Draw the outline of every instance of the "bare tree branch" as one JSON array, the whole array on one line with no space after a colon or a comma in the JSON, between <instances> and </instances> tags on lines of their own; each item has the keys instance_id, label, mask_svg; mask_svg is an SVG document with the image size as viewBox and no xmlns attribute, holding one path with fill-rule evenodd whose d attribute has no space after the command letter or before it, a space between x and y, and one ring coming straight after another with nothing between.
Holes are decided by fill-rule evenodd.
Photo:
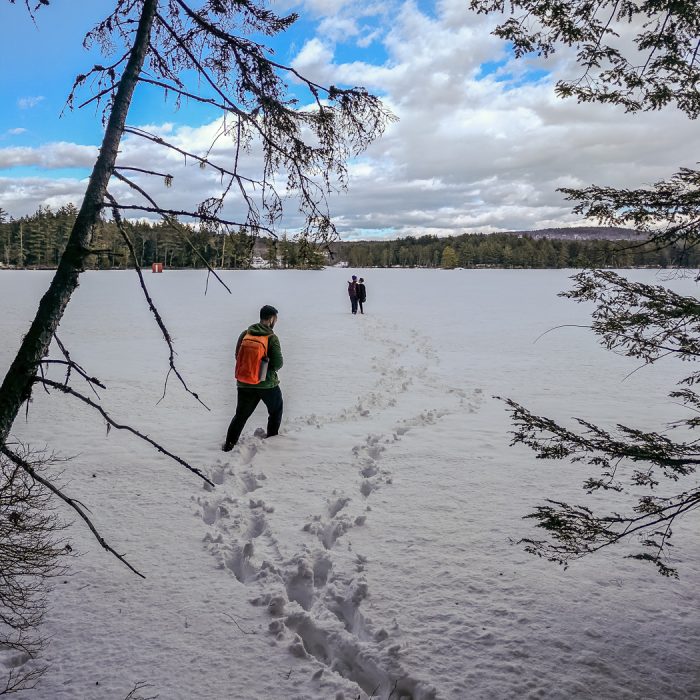
<instances>
[{"instance_id":1,"label":"bare tree branch","mask_svg":"<svg viewBox=\"0 0 700 700\"><path fill-rule=\"evenodd\" d=\"M249 224L224 219L220 217L208 215L190 211L167 209L156 206L146 207L148 206L118 204L116 208L123 211L140 211L158 214L175 227L176 223L171 217L186 217L237 228L251 228ZM272 230L262 226L257 227L274 237L276 237Z\"/></svg>"},{"instance_id":2,"label":"bare tree branch","mask_svg":"<svg viewBox=\"0 0 700 700\"><path fill-rule=\"evenodd\" d=\"M198 394L190 390L188 386L175 364L174 356L175 352L171 336L164 323L147 289L138 261L136 252L117 208L117 202L108 191L105 196L112 202L114 219L117 226L130 251L134 264L134 268L138 276L140 285L150 310L153 315L167 345L169 350L169 370L168 377L171 371L174 373L187 393L193 396L205 409L210 410L208 406L201 400ZM165 397L167 386L167 375L161 399Z\"/></svg>"},{"instance_id":3,"label":"bare tree branch","mask_svg":"<svg viewBox=\"0 0 700 700\"><path fill-rule=\"evenodd\" d=\"M145 579L145 576L136 569L121 555L110 546L99 533L79 503L74 499L67 496L57 487L53 483L39 475L33 466L5 446L7 445L1 445L0 450L6 457L19 466L35 480L41 484L71 507L87 525L101 546L113 555L129 568L129 569L140 577ZM45 381L50 384L55 384L55 387L73 394L74 392L68 388L50 381L51 380L37 380L40 381ZM89 399L85 400L91 403Z\"/></svg>"},{"instance_id":4,"label":"bare tree branch","mask_svg":"<svg viewBox=\"0 0 700 700\"><path fill-rule=\"evenodd\" d=\"M170 225L177 230L190 247L224 288L231 294L231 290L211 267L206 259L201 254L192 243L184 228L178 222L167 216L163 215L163 219ZM138 192L152 204L152 206L162 212L164 210L158 206L151 196L136 184L124 176L115 171L114 176L128 185L133 189ZM119 205L112 199L113 211L118 213ZM200 214L198 218L202 218Z\"/></svg>"},{"instance_id":5,"label":"bare tree branch","mask_svg":"<svg viewBox=\"0 0 700 700\"><path fill-rule=\"evenodd\" d=\"M190 471L198 476L209 485L214 486L216 485L200 470L174 454L146 435L126 424L120 424L114 421L101 406L93 401L88 397L83 395L71 388L52 380L36 377L35 382L43 384L75 397L86 404L97 410L111 427L129 432L151 445L157 450L183 466Z\"/></svg>"},{"instance_id":6,"label":"bare tree branch","mask_svg":"<svg viewBox=\"0 0 700 700\"><path fill-rule=\"evenodd\" d=\"M89 376L85 370L80 365L73 361L68 351L55 332L54 334L54 338L66 360L68 367L64 384L68 385L71 370L73 369L86 380L97 396L94 385L106 390L106 386L100 381L97 378ZM52 362L48 360L42 360L43 363Z\"/></svg>"},{"instance_id":7,"label":"bare tree branch","mask_svg":"<svg viewBox=\"0 0 700 700\"><path fill-rule=\"evenodd\" d=\"M127 166L117 165L115 167L115 171L125 171L125 170L143 173L144 174L152 175L164 178L166 182L172 182L173 178L172 174L155 171L132 166Z\"/></svg>"}]
</instances>

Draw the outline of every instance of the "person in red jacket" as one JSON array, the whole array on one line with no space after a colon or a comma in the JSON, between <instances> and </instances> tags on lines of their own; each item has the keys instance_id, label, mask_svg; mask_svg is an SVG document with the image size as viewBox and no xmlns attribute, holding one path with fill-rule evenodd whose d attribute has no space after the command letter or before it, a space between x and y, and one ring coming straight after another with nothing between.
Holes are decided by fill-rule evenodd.
<instances>
[{"instance_id":1,"label":"person in red jacket","mask_svg":"<svg viewBox=\"0 0 700 700\"><path fill-rule=\"evenodd\" d=\"M274 307L267 305L260 308L260 322L252 325L240 334L236 347L236 356L237 360L245 336L266 337L267 347L267 374L255 384L237 380L237 405L235 414L229 426L222 451L230 451L235 446L245 425L260 401L264 403L268 411L267 438L278 434L283 412L283 400L277 372L283 365L283 358L279 339L273 330L277 320L278 311Z\"/></svg>"}]
</instances>

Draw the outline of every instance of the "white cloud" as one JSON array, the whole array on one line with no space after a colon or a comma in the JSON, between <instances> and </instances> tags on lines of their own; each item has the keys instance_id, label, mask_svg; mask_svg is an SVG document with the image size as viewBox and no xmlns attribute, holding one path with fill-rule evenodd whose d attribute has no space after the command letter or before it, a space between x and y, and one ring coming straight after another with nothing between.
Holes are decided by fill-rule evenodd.
<instances>
[{"instance_id":1,"label":"white cloud","mask_svg":"<svg viewBox=\"0 0 700 700\"><path fill-rule=\"evenodd\" d=\"M426 16L412 1L404 4L384 42L390 59L380 67L360 62L333 63L329 43L321 50L301 51L296 61L323 83L359 83L381 93L401 120L389 129L384 139L370 147L362 169L354 169L349 196L336 198L332 205L341 226L347 230L446 233L467 230L523 229L575 222L570 207L556 188L594 183L618 186L642 186L668 176L680 165L693 166L692 155L700 151L700 135L689 120L673 110L632 116L614 107L578 104L556 98L552 89L557 79L579 74L569 52L559 51L547 65L553 74L535 84L523 82L527 70L543 68L541 60L526 64L509 59L499 73L480 78L483 63L508 59L503 43L489 35L496 19L471 14L461 0L439 2L437 17ZM437 181L445 187L427 186Z\"/></svg>"},{"instance_id":2,"label":"white cloud","mask_svg":"<svg viewBox=\"0 0 700 700\"><path fill-rule=\"evenodd\" d=\"M36 106L44 100L44 96L29 96L17 99L17 104L20 109L30 109Z\"/></svg>"},{"instance_id":3,"label":"white cloud","mask_svg":"<svg viewBox=\"0 0 700 700\"><path fill-rule=\"evenodd\" d=\"M38 147L16 147L0 148L0 168L4 169L21 166L34 166L49 169L80 167L90 167L94 164L98 150L96 146L87 146L64 142L57 142Z\"/></svg>"},{"instance_id":4,"label":"white cloud","mask_svg":"<svg viewBox=\"0 0 700 700\"><path fill-rule=\"evenodd\" d=\"M20 135L27 132L27 128L18 127L16 128L12 128L8 130L7 130L6 134L9 135Z\"/></svg>"},{"instance_id":5,"label":"white cloud","mask_svg":"<svg viewBox=\"0 0 700 700\"><path fill-rule=\"evenodd\" d=\"M376 30L363 31L361 35L357 40L357 46L361 48L366 48L369 46L382 35L382 29L374 29Z\"/></svg>"},{"instance_id":6,"label":"white cloud","mask_svg":"<svg viewBox=\"0 0 700 700\"><path fill-rule=\"evenodd\" d=\"M333 53L332 49L318 38L314 38L306 42L295 59L292 65L303 74L313 80L318 73L322 70L326 70L331 62L333 57Z\"/></svg>"},{"instance_id":7,"label":"white cloud","mask_svg":"<svg viewBox=\"0 0 700 700\"><path fill-rule=\"evenodd\" d=\"M547 65L537 59L524 66L508 58L504 44L489 34L497 20L469 13L463 0L440 0L435 16L428 16L413 2L402 3L389 21L365 26L365 20L395 7L364 2L307 0L305 7L312 10L326 34L309 38L296 55L292 64L310 78L324 84L360 84L380 93L401 120L389 127L384 137L350 165L350 191L331 197L331 208L340 231L347 237L378 235L436 234L538 228L576 223L570 204L556 188L592 184L639 187L669 176L680 166L693 167L700 148L700 134L690 121L673 109L632 116L614 107L578 104L556 98L552 88L558 78L578 75L570 52L559 51ZM120 163L174 174L173 188L167 189L159 179L131 174L141 185L148 184L159 204L183 210L220 191L221 181L214 171L201 169L175 153L130 136L121 144ZM85 183L66 179L60 187L48 180L0 180L0 205L15 216L35 210L39 204L67 197L78 205ZM46 168L93 165L95 148L70 144L48 144L40 149L0 149L0 168L23 164ZM143 127L166 136L183 149L201 153L210 146L221 126L220 121L199 127L170 123ZM374 32L374 41L383 41L386 59L380 66L366 60L338 61L335 43L345 39L358 44ZM231 138L218 140L214 153L230 164L234 158ZM122 183L112 182L111 189L121 202L136 202L139 197ZM535 84L524 81L525 71L546 65L553 73ZM241 201L233 195L224 215L236 220L241 217ZM254 151L244 156L243 164L249 174L260 174ZM505 62L496 74L482 75L484 62ZM299 218L290 213L281 226L293 229Z\"/></svg>"},{"instance_id":8,"label":"white cloud","mask_svg":"<svg viewBox=\"0 0 700 700\"><path fill-rule=\"evenodd\" d=\"M323 19L319 26L319 33L328 39L335 41L345 39L356 36L360 30L357 23L353 18L342 17L330 17Z\"/></svg>"},{"instance_id":9,"label":"white cloud","mask_svg":"<svg viewBox=\"0 0 700 700\"><path fill-rule=\"evenodd\" d=\"M360 19L368 17L387 16L392 14L397 3L393 0L383 2L372 0L302 0L298 2L287 2L286 7L294 9L306 17L315 17L321 21L340 17ZM277 3L283 5L286 3Z\"/></svg>"},{"instance_id":10,"label":"white cloud","mask_svg":"<svg viewBox=\"0 0 700 700\"><path fill-rule=\"evenodd\" d=\"M131 171L124 173L131 179L147 189L163 207L179 210L194 210L202 200L220 193L222 187L220 175L210 168L202 170L196 161L150 141L128 135L122 140L118 164L171 174L176 178L172 188L165 187L163 179ZM70 201L77 205L82 201L86 182L80 179L68 177L53 180L48 173L39 177L0 177L0 205L14 216L32 213L40 205L59 206ZM0 168L7 170L16 167L32 167L39 171L60 168L91 168L98 153L97 147L66 143L51 143L40 147L0 148ZM221 127L221 122L217 121L198 128L168 124L158 126L150 125L141 128L159 136L167 135L170 142L185 150L203 155L211 146ZM126 204L149 204L123 183L113 179L109 188L120 202ZM218 140L211 153L226 165L231 165L233 160L233 142L229 136ZM254 154L243 154L241 162L243 169L252 173L258 172ZM240 204L234 191L227 214L234 218L240 216Z\"/></svg>"},{"instance_id":11,"label":"white cloud","mask_svg":"<svg viewBox=\"0 0 700 700\"><path fill-rule=\"evenodd\" d=\"M69 203L79 205L82 201L87 181L73 178L67 178L53 179L45 177L37 177L15 178L0 177L0 206L15 217L33 213L41 205L57 208Z\"/></svg>"}]
</instances>

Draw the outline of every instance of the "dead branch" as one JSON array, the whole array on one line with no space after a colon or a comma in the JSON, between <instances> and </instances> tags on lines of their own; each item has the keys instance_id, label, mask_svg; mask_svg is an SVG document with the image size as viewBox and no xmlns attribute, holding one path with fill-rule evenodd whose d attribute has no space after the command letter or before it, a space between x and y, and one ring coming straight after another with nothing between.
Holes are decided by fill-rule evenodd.
<instances>
[{"instance_id":1,"label":"dead branch","mask_svg":"<svg viewBox=\"0 0 700 700\"><path fill-rule=\"evenodd\" d=\"M262 185L261 181L256 180L240 175L205 158L191 152L182 149L156 135L134 127L126 126L124 132L147 140L170 149L182 155L185 159L189 158L198 162L203 166L208 166L220 173L220 174L238 178L253 185ZM125 169L120 166L115 170Z\"/></svg>"},{"instance_id":2,"label":"dead branch","mask_svg":"<svg viewBox=\"0 0 700 700\"><path fill-rule=\"evenodd\" d=\"M141 168L132 166L123 166L115 166L115 170L123 171L125 170L139 172L145 174L157 176L162 177L167 181L168 180L172 181L174 175L167 173L163 173L146 169Z\"/></svg>"},{"instance_id":3,"label":"dead branch","mask_svg":"<svg viewBox=\"0 0 700 700\"><path fill-rule=\"evenodd\" d=\"M58 345L68 364L68 368L65 383L67 386L70 376L70 371L73 369L84 378L95 392L96 396L98 394L94 389L93 385L96 385L105 390L106 386L96 378L88 376L87 372L71 358L68 351L58 337L56 333L54 333L54 338ZM48 360L43 360L43 363L52 362Z\"/></svg>"},{"instance_id":4,"label":"dead branch","mask_svg":"<svg viewBox=\"0 0 700 700\"><path fill-rule=\"evenodd\" d=\"M213 269L205 258L201 254L192 243L187 234L183 226L176 221L167 216L162 216L165 221L179 232L183 239L190 247L193 252L200 258L207 268L230 294L232 293L230 289ZM132 181L115 171L114 176L138 192L160 211L165 211L160 208L150 195ZM113 204L113 212L115 207L118 207L117 203L111 197ZM202 218L201 214L197 215Z\"/></svg>"},{"instance_id":5,"label":"dead branch","mask_svg":"<svg viewBox=\"0 0 700 700\"><path fill-rule=\"evenodd\" d=\"M35 383L40 383L58 390L62 392L73 396L98 411L110 426L119 430L124 430L131 433L142 440L148 443L161 453L169 457L199 477L211 486L216 486L201 470L191 465L183 459L172 453L161 445L146 435L126 424L120 424L113 420L103 408L88 397L81 394L70 387L64 385L49 379L35 377Z\"/></svg>"},{"instance_id":6,"label":"dead branch","mask_svg":"<svg viewBox=\"0 0 700 700\"><path fill-rule=\"evenodd\" d=\"M249 631L242 628L233 616L225 612L222 612L223 615L232 621L242 634L247 635L254 635L258 633L254 630Z\"/></svg>"},{"instance_id":7,"label":"dead branch","mask_svg":"<svg viewBox=\"0 0 700 700\"><path fill-rule=\"evenodd\" d=\"M169 351L169 370L165 382L163 393L161 400L165 397L167 386L167 379L171 371L174 373L187 393L191 395L203 406L208 410L210 410L208 406L201 400L198 394L190 389L179 371L175 365L175 352L171 336L147 289L138 261L136 251L130 238L127 231L118 209L113 208L113 215L117 226L130 251L134 264L134 268L139 278L140 285L149 307L168 347ZM105 196L116 206L117 202L108 191Z\"/></svg>"},{"instance_id":8,"label":"dead branch","mask_svg":"<svg viewBox=\"0 0 700 700\"><path fill-rule=\"evenodd\" d=\"M146 696L141 695L140 692L148 688L152 688L154 685L142 681L140 681L135 684L133 689L127 695L124 700L156 700L159 696L159 694Z\"/></svg>"},{"instance_id":9,"label":"dead branch","mask_svg":"<svg viewBox=\"0 0 700 700\"><path fill-rule=\"evenodd\" d=\"M181 97L199 102L216 108L226 112L230 112L242 118L245 117L250 118L245 111L234 105L216 101L212 98L201 96L185 90L178 86L171 85L163 81L141 76L139 82L152 85L160 88L167 92L172 92Z\"/></svg>"},{"instance_id":10,"label":"dead branch","mask_svg":"<svg viewBox=\"0 0 700 700\"><path fill-rule=\"evenodd\" d=\"M188 57L201 77L205 80L224 101L228 108L249 124L258 134L268 149L281 157L295 173L298 179L298 186L302 194L302 198L310 208L310 218L328 221L328 226L333 230L333 225L324 212L319 211L317 200L313 196L311 190L316 190L319 201L323 200L323 189L305 173L297 158L274 139L259 125L257 120L234 104L209 73L178 34L160 14L156 12L156 19L168 32L173 40ZM203 20L189 9L185 4L178 0L178 4L199 24L207 29L213 35L226 42L237 57L238 55L239 41ZM277 109L296 119L302 119L303 114L289 109L278 101L275 105ZM305 147L299 138L293 138L293 145L297 148ZM263 102L271 106L269 96L259 95ZM323 175L327 187L331 188L327 170ZM307 83L318 101L315 88L307 80L303 79ZM267 186L267 169L266 167L263 188ZM336 90L337 93L350 93L351 91ZM321 105L321 113L325 109Z\"/></svg>"},{"instance_id":11,"label":"dead branch","mask_svg":"<svg viewBox=\"0 0 700 700\"><path fill-rule=\"evenodd\" d=\"M242 48L240 40L224 31L219 27L205 20L200 14L196 13L182 0L176 0L177 4L181 7L189 17L205 31L218 38L231 47ZM310 90L318 101L318 91L329 93L330 90L321 85L311 81L302 75L294 68L274 62L268 58L264 58L265 62L270 66L283 70L292 74L303 83L307 85Z\"/></svg>"},{"instance_id":12,"label":"dead branch","mask_svg":"<svg viewBox=\"0 0 700 700\"><path fill-rule=\"evenodd\" d=\"M256 229L276 238L277 234L273 230L263 226L259 222L259 215L257 207L246 190L245 183L254 187L265 188L265 181L253 179L238 173L238 164L242 140L241 127L241 117L237 116L237 128L236 151L233 171L220 165L209 158L212 149L217 140L228 131L224 126L221 131L215 138L204 157L198 155L180 148L158 136L137 128L126 127L125 132L163 146L182 155L185 159L189 158L199 163L201 167L209 167L218 172L223 177L225 175L232 178L223 194L217 200L221 203L230 190L233 181L237 182L242 197L248 207L249 219L245 224L238 224L239 227ZM199 213L193 216L204 219ZM221 105L215 105L222 109L226 108ZM114 170L126 169L118 167Z\"/></svg>"},{"instance_id":13,"label":"dead branch","mask_svg":"<svg viewBox=\"0 0 700 700\"><path fill-rule=\"evenodd\" d=\"M181 210L166 209L155 206L151 207L135 205L117 205L118 209L124 211L140 211L159 214L171 225L176 226L176 222L169 217L177 217L182 216L190 218L199 219L208 222L239 228L253 228L265 231L273 237L277 237L272 230L261 225L256 225L228 220L219 217L201 213Z\"/></svg>"},{"instance_id":14,"label":"dead branch","mask_svg":"<svg viewBox=\"0 0 700 700\"><path fill-rule=\"evenodd\" d=\"M86 106L95 101L99 102L102 97L107 94L116 90L119 84L118 80L117 82L113 83L106 88L102 90L92 97L82 103L78 106L78 110Z\"/></svg>"},{"instance_id":15,"label":"dead branch","mask_svg":"<svg viewBox=\"0 0 700 700\"><path fill-rule=\"evenodd\" d=\"M99 533L81 506L78 501L67 496L56 486L52 482L38 474L31 464L9 449L5 445L1 445L0 450L7 458L20 467L36 481L41 484L71 507L87 525L101 546L126 565L129 569L142 578L146 577L136 569L121 555L110 546ZM55 384L57 388L64 390L70 393L75 393L68 388L49 380L36 380L41 381L45 381L50 384Z\"/></svg>"},{"instance_id":16,"label":"dead branch","mask_svg":"<svg viewBox=\"0 0 700 700\"><path fill-rule=\"evenodd\" d=\"M24 672L22 671L18 672L17 669L11 669L7 676L4 689L0 690L0 696L13 694L18 692L35 688L37 684L46 671L48 667L45 666L40 668L34 669Z\"/></svg>"}]
</instances>

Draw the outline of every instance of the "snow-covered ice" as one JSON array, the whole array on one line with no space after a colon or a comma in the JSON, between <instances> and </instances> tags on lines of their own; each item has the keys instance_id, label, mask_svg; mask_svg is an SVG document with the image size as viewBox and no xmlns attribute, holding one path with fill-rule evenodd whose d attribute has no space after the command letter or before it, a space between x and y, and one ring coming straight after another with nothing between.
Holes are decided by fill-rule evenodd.
<instances>
[{"instance_id":1,"label":"snow-covered ice","mask_svg":"<svg viewBox=\"0 0 700 700\"><path fill-rule=\"evenodd\" d=\"M148 578L142 581L102 550L78 521L69 530L78 555L53 589L45 630L52 640L43 658L51 667L32 699L124 698L137 681L151 684L142 694L171 698L301 699L658 698L700 697L699 533L697 513L688 515L673 534L680 581L661 578L651 566L624 558L622 547L574 563L566 570L527 555L515 541L536 531L522 517L546 497L585 501L580 485L587 472L568 463L535 461L529 450L509 447L509 419L496 395L512 397L537 412L566 420L576 415L612 426L616 421L655 429L679 414L665 394L688 368L668 362L629 375L636 362L604 352L586 330L567 327L535 339L554 325L587 323L587 309L555 296L569 285L567 271L498 271L358 270L368 283L366 315L351 316L345 290L349 270L330 269L321 272L279 271L224 272L231 296L195 270L147 276L146 280L176 341L178 368L212 411L206 411L170 377L166 398L160 404L168 353L143 301L133 272L87 272L58 332L75 360L108 385L102 403L117 421L128 421L210 475L214 488L123 432L109 432L96 414L66 397L36 391L28 415L15 424L15 437L73 458L60 466L66 492L88 505L103 536ZM235 402L232 353L236 337L268 302L281 310L277 329L286 362L280 373L286 411L280 437L264 441L253 432L265 423L264 406L258 409L233 453L219 451ZM43 272L3 272L0 276L0 366L6 367L51 276ZM672 286L693 295L697 287L689 280L675 280ZM638 270L630 275L653 282L657 273Z\"/></svg>"}]
</instances>

